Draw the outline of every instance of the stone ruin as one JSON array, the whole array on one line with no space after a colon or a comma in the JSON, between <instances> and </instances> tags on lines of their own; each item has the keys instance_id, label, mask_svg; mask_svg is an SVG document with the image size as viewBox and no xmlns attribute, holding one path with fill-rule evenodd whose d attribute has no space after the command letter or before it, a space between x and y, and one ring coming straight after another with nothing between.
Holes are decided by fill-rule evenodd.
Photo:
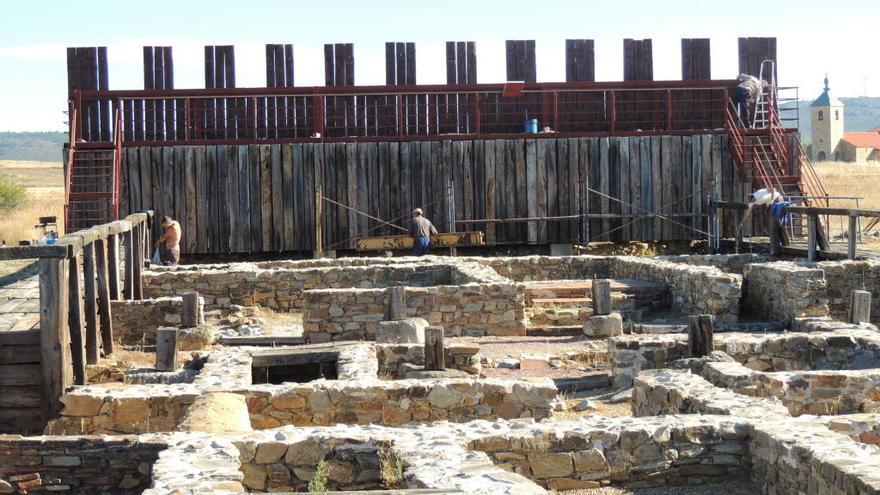
<instances>
[{"instance_id":1,"label":"stone ruin","mask_svg":"<svg viewBox=\"0 0 880 495\"><path fill-rule=\"evenodd\" d=\"M144 300L113 303L116 338L126 350L150 352L160 328L181 326L182 293L198 291L201 319L195 328L179 328L180 348L188 356L176 370L158 371L142 364L106 373L91 370L89 384L72 388L61 399L63 409L40 436L0 435L0 494L33 492L181 494L194 493L314 492L317 479L328 490L434 489L438 493L531 494L620 486L627 489L736 482L755 494L880 494L880 334L872 322L849 323L848 309L853 289L879 293L880 261L853 261L808 263L771 261L761 255L355 258L156 267L146 272ZM589 288L595 279L611 280L611 308L621 328L606 335L584 335L584 322L595 316ZM711 315L715 330L711 354L693 357L687 331L688 315ZM442 330L443 375L419 374L429 361L424 332ZM298 317L272 331L266 314Z\"/></svg>"}]
</instances>

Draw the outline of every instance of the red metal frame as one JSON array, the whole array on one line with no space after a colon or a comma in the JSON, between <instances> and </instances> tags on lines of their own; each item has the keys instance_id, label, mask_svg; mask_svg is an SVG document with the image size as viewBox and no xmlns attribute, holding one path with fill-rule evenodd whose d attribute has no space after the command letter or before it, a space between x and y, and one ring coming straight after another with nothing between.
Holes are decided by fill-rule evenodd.
<instances>
[{"instance_id":1,"label":"red metal frame","mask_svg":"<svg viewBox=\"0 0 880 495\"><path fill-rule=\"evenodd\" d=\"M123 146L274 143L279 142L314 142L316 134L326 141L432 140L522 137L524 117L540 116L540 127L549 126L554 130L553 136L666 135L685 135L718 131L724 127L726 92L737 81L644 81L537 83L525 84L520 97L503 97L505 84L482 84L310 87L181 89L101 91L85 90L74 92L74 105L78 110L94 101L116 101L120 112L118 123ZM79 143L85 149L90 143Z\"/></svg>"}]
</instances>

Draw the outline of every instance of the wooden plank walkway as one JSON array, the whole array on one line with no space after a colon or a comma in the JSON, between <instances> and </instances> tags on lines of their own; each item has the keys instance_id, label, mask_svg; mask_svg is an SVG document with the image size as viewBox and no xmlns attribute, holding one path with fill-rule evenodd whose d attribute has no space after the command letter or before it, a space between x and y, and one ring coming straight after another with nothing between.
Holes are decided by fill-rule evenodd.
<instances>
[{"instance_id":1,"label":"wooden plank walkway","mask_svg":"<svg viewBox=\"0 0 880 495\"><path fill-rule=\"evenodd\" d=\"M0 288L0 332L38 329L40 316L39 301L39 286L38 275L9 284Z\"/></svg>"}]
</instances>

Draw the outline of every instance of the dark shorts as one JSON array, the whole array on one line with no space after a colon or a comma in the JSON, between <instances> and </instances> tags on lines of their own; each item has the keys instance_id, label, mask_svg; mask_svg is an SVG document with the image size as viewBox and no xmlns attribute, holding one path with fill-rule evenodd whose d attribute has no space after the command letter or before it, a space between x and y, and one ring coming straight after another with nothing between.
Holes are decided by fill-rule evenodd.
<instances>
[{"instance_id":1,"label":"dark shorts","mask_svg":"<svg viewBox=\"0 0 880 495\"><path fill-rule=\"evenodd\" d=\"M428 255L430 251L430 237L418 237L414 238L413 247L413 254L417 256Z\"/></svg>"},{"instance_id":2,"label":"dark shorts","mask_svg":"<svg viewBox=\"0 0 880 495\"><path fill-rule=\"evenodd\" d=\"M180 255L180 249L179 244L170 248L162 246L163 247L160 253L163 265L176 265L179 263Z\"/></svg>"}]
</instances>

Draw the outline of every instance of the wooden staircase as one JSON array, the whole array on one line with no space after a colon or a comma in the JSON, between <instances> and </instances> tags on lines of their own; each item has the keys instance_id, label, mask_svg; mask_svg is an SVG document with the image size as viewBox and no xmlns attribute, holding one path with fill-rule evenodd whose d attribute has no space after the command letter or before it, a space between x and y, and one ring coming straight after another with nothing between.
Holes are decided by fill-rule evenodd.
<instances>
[{"instance_id":1,"label":"wooden staircase","mask_svg":"<svg viewBox=\"0 0 880 495\"><path fill-rule=\"evenodd\" d=\"M113 142L79 142L77 138L76 110L72 107L71 116L70 142L68 149L68 159L65 182L65 233L73 232L117 220L118 216L121 192L121 149L120 116L117 109Z\"/></svg>"}]
</instances>

